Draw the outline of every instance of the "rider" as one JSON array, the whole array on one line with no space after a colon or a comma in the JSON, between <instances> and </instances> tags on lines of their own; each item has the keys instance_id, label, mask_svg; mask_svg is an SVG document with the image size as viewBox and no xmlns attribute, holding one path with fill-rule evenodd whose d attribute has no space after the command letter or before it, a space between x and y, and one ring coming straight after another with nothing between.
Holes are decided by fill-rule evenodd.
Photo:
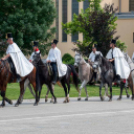
<instances>
[{"instance_id":1,"label":"rider","mask_svg":"<svg viewBox=\"0 0 134 134\"><path fill-rule=\"evenodd\" d=\"M112 40L110 44L110 48L111 48L108 53L106 57L112 64L114 67L116 75L116 79L117 79L119 83L121 79L124 79L124 81L122 82L126 83L126 79L128 78L130 73L130 69L128 64L125 59L123 54L120 49L116 47L116 40Z\"/></svg>"},{"instance_id":2,"label":"rider","mask_svg":"<svg viewBox=\"0 0 134 134\"><path fill-rule=\"evenodd\" d=\"M15 72L11 72L17 77L17 81L20 82L20 77L24 77L31 73L34 67L33 66L26 58L23 54L19 47L17 45L13 40L13 37L11 33L9 33L6 35L7 43L9 44L6 52L6 56L3 57L2 60L6 60L10 57L13 63L15 68Z\"/></svg>"},{"instance_id":3,"label":"rider","mask_svg":"<svg viewBox=\"0 0 134 134\"><path fill-rule=\"evenodd\" d=\"M103 56L101 52L99 51L97 51L97 44L94 44L92 47L92 51L89 56L88 62L90 63L94 63L95 57L96 55L101 54L99 55Z\"/></svg>"},{"instance_id":4,"label":"rider","mask_svg":"<svg viewBox=\"0 0 134 134\"><path fill-rule=\"evenodd\" d=\"M34 41L33 44L33 52L30 57L29 61L32 62L34 60L34 56L36 56L36 54L40 53L40 51L38 47L39 42L38 41Z\"/></svg>"},{"instance_id":5,"label":"rider","mask_svg":"<svg viewBox=\"0 0 134 134\"><path fill-rule=\"evenodd\" d=\"M61 51L57 48L57 43L59 42L55 39L54 39L51 45L52 48L50 49L47 59L47 63L50 63L53 69L53 82L51 83L56 84L57 78L57 73L59 77L61 77L65 75L66 75L67 70L67 66L66 65L62 63L61 55Z\"/></svg>"},{"instance_id":6,"label":"rider","mask_svg":"<svg viewBox=\"0 0 134 134\"><path fill-rule=\"evenodd\" d=\"M102 56L104 55L99 51L97 51L97 44L94 44L92 47L92 51L89 56L88 62L92 65L93 62L94 64L95 56L99 54ZM97 74L98 73L94 72L94 78L96 81Z\"/></svg>"}]
</instances>

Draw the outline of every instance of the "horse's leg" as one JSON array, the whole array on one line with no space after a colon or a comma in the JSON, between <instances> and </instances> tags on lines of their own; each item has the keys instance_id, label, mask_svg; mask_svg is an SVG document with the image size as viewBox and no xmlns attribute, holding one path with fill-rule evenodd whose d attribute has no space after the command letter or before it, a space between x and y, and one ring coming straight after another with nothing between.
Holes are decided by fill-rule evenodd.
<instances>
[{"instance_id":1,"label":"horse's leg","mask_svg":"<svg viewBox=\"0 0 134 134\"><path fill-rule=\"evenodd\" d=\"M45 102L49 101L48 100L48 96L49 92L50 91L48 85L47 87L47 92L45 98Z\"/></svg>"},{"instance_id":2,"label":"horse's leg","mask_svg":"<svg viewBox=\"0 0 134 134\"><path fill-rule=\"evenodd\" d=\"M68 91L67 98L67 102L71 101L69 99L70 86L70 83L68 81L67 83Z\"/></svg>"},{"instance_id":3,"label":"horse's leg","mask_svg":"<svg viewBox=\"0 0 134 134\"><path fill-rule=\"evenodd\" d=\"M79 94L78 101L81 100L81 92L82 88L84 88L88 82L89 81L84 80L81 85L80 87Z\"/></svg>"},{"instance_id":4,"label":"horse's leg","mask_svg":"<svg viewBox=\"0 0 134 134\"><path fill-rule=\"evenodd\" d=\"M132 83L131 87L132 95L132 100L134 100L134 70L132 73Z\"/></svg>"},{"instance_id":5,"label":"horse's leg","mask_svg":"<svg viewBox=\"0 0 134 134\"><path fill-rule=\"evenodd\" d=\"M110 96L109 101L112 101L112 83L108 86L110 86Z\"/></svg>"},{"instance_id":6,"label":"horse's leg","mask_svg":"<svg viewBox=\"0 0 134 134\"><path fill-rule=\"evenodd\" d=\"M85 101L88 101L88 96L87 87L85 85L84 89L85 87L86 96Z\"/></svg>"},{"instance_id":7,"label":"horse's leg","mask_svg":"<svg viewBox=\"0 0 134 134\"><path fill-rule=\"evenodd\" d=\"M51 82L49 85L48 83L48 87L50 91L52 96L53 96L54 100L53 104L54 102L54 104L57 103L57 100L55 96L53 90Z\"/></svg>"},{"instance_id":8,"label":"horse's leg","mask_svg":"<svg viewBox=\"0 0 134 134\"><path fill-rule=\"evenodd\" d=\"M53 103L54 101L54 99L52 95L51 98L50 103ZM52 90L54 94L54 85L52 83Z\"/></svg>"},{"instance_id":9,"label":"horse's leg","mask_svg":"<svg viewBox=\"0 0 134 134\"><path fill-rule=\"evenodd\" d=\"M127 80L124 86L125 86L125 89L127 97L128 98L131 96L129 95L127 87L128 87L128 82Z\"/></svg>"},{"instance_id":10,"label":"horse's leg","mask_svg":"<svg viewBox=\"0 0 134 134\"><path fill-rule=\"evenodd\" d=\"M118 99L116 100L121 100L122 98L122 94L124 86L124 85L121 81L120 86L120 95Z\"/></svg>"},{"instance_id":11,"label":"horse's leg","mask_svg":"<svg viewBox=\"0 0 134 134\"><path fill-rule=\"evenodd\" d=\"M22 98L20 100L20 105L22 103L24 94L29 82L28 78L24 83L24 93L23 91Z\"/></svg>"},{"instance_id":12,"label":"horse's leg","mask_svg":"<svg viewBox=\"0 0 134 134\"><path fill-rule=\"evenodd\" d=\"M61 81L61 83L64 89L65 93L65 99L63 103L66 103L67 101L67 86L66 88L64 77Z\"/></svg>"},{"instance_id":13,"label":"horse's leg","mask_svg":"<svg viewBox=\"0 0 134 134\"><path fill-rule=\"evenodd\" d=\"M103 86L103 82L101 82L99 90L99 93L101 101L105 100L104 99L101 93L101 90Z\"/></svg>"},{"instance_id":14,"label":"horse's leg","mask_svg":"<svg viewBox=\"0 0 134 134\"><path fill-rule=\"evenodd\" d=\"M22 104L21 103L24 91L24 80L20 82L20 94L19 98L16 103L15 106L16 107L20 105L18 104Z\"/></svg>"},{"instance_id":15,"label":"horse's leg","mask_svg":"<svg viewBox=\"0 0 134 134\"><path fill-rule=\"evenodd\" d=\"M110 98L109 94L108 93L108 84L106 82L105 87L105 96L108 96ZM103 96L103 98L104 98L104 97Z\"/></svg>"}]
</instances>

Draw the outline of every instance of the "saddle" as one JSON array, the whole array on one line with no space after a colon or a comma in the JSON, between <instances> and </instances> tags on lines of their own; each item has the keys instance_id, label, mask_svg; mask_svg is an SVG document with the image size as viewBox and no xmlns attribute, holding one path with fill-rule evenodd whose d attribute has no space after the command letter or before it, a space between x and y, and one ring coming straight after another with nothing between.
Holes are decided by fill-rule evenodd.
<instances>
[{"instance_id":1,"label":"saddle","mask_svg":"<svg viewBox=\"0 0 134 134\"><path fill-rule=\"evenodd\" d=\"M10 56L7 60L7 61L9 65L9 70L11 74L12 72L13 76L12 81L13 81L17 78L19 81L21 78L16 72L16 70L13 62Z\"/></svg>"},{"instance_id":2,"label":"saddle","mask_svg":"<svg viewBox=\"0 0 134 134\"><path fill-rule=\"evenodd\" d=\"M49 63L45 64L47 65L47 69L48 69L49 76L53 76L53 71L52 67Z\"/></svg>"}]
</instances>

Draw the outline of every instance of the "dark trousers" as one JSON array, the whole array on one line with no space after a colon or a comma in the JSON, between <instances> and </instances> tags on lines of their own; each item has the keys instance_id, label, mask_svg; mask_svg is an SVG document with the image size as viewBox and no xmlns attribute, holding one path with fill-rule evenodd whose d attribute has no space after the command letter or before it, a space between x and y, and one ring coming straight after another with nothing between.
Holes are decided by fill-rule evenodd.
<instances>
[{"instance_id":1,"label":"dark trousers","mask_svg":"<svg viewBox=\"0 0 134 134\"><path fill-rule=\"evenodd\" d=\"M51 62L51 64L53 72L53 80L56 81L57 81L57 67L56 62Z\"/></svg>"}]
</instances>

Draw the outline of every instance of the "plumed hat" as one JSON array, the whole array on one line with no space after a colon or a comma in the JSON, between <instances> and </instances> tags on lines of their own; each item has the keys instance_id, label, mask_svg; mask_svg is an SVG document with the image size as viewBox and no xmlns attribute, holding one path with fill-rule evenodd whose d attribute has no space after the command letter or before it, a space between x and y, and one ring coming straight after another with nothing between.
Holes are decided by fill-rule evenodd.
<instances>
[{"instance_id":1,"label":"plumed hat","mask_svg":"<svg viewBox=\"0 0 134 134\"><path fill-rule=\"evenodd\" d=\"M33 47L38 47L39 42L37 41L33 41Z\"/></svg>"},{"instance_id":2,"label":"plumed hat","mask_svg":"<svg viewBox=\"0 0 134 134\"><path fill-rule=\"evenodd\" d=\"M92 48L97 48L97 44L93 44Z\"/></svg>"},{"instance_id":3,"label":"plumed hat","mask_svg":"<svg viewBox=\"0 0 134 134\"><path fill-rule=\"evenodd\" d=\"M13 38L12 33L7 33L6 35L6 39L11 38Z\"/></svg>"},{"instance_id":4,"label":"plumed hat","mask_svg":"<svg viewBox=\"0 0 134 134\"><path fill-rule=\"evenodd\" d=\"M112 39L111 43L116 44L116 40Z\"/></svg>"}]
</instances>

